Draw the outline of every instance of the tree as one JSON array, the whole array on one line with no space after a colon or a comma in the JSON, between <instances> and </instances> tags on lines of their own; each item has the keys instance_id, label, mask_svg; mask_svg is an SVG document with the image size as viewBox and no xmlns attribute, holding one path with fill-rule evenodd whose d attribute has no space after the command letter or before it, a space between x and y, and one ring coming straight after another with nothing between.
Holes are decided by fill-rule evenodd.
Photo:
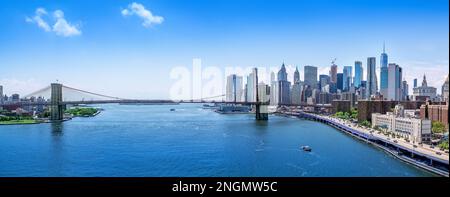
<instances>
[{"instance_id":1,"label":"tree","mask_svg":"<svg viewBox=\"0 0 450 197\"><path fill-rule=\"evenodd\" d=\"M444 133L445 131L445 125L442 123L438 121L433 121L432 124L432 132L435 133Z\"/></svg>"}]
</instances>

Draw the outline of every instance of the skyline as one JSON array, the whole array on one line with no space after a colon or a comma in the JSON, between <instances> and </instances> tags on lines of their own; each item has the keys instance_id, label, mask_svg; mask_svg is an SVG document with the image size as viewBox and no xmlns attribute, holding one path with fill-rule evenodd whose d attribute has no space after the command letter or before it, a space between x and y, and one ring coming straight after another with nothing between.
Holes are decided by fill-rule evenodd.
<instances>
[{"instance_id":1,"label":"skyline","mask_svg":"<svg viewBox=\"0 0 450 197\"><path fill-rule=\"evenodd\" d=\"M287 1L280 2L268 1L188 1L141 1L75 3L77 1L37 1L23 5L19 2L4 2L0 10L6 17L0 20L0 43L0 62L1 66L0 83L7 94L17 93L26 94L58 80L71 86L120 97L129 96L133 98L166 98L170 94L167 90L176 80L170 79L170 70L178 66L192 67L192 59L201 57L203 68L214 66L221 68L230 67L280 67L283 61L288 65L299 67L302 81L305 65L318 66L318 74L328 74L332 58L337 58L338 72L342 72L344 66L354 66L354 61L361 61L366 79L367 57L376 57L378 84L379 80L380 57L385 41L390 63L395 63L402 67L411 92L413 78L421 79L425 73L430 85L439 89L448 74L448 35L448 1ZM40 15L47 25L42 25L35 17ZM288 76L288 81L293 81L293 69ZM369 11L380 14L369 15Z\"/></svg>"}]
</instances>

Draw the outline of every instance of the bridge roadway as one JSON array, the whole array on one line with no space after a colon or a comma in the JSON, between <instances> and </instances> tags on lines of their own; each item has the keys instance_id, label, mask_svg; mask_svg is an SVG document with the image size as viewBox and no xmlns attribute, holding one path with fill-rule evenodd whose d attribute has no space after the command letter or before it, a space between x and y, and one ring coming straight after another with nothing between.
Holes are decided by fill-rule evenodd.
<instances>
[{"instance_id":1,"label":"bridge roadway","mask_svg":"<svg viewBox=\"0 0 450 197\"><path fill-rule=\"evenodd\" d=\"M203 100L149 100L127 99L121 100L96 100L74 101L64 101L60 102L60 105L68 105L91 104L169 104L192 103L196 103L229 104L255 105L269 105L270 103L269 101L265 102L235 102L225 101ZM51 102L19 102L15 103L11 103L5 104L0 105L1 106L12 106L16 105L21 106L37 106L42 105L46 106L48 105L52 105ZM304 103L300 104L285 104L281 103L277 106L285 106L296 107L294 106L309 107L331 108L332 106L328 104L308 104Z\"/></svg>"}]
</instances>

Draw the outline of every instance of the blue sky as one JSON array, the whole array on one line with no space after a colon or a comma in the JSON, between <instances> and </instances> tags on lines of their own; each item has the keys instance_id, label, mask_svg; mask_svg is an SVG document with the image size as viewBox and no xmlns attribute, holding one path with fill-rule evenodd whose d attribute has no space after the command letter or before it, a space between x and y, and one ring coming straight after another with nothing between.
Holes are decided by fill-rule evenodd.
<instances>
[{"instance_id":1,"label":"blue sky","mask_svg":"<svg viewBox=\"0 0 450 197\"><path fill-rule=\"evenodd\" d=\"M230 66L247 67L251 66L266 67L280 66L283 60L287 64L299 67L303 79L303 65L319 66L319 73L327 73L332 59L336 57L339 70L344 66L353 66L356 60L362 61L365 69L368 56L375 56L378 64L384 41L390 61L403 67L405 78L412 87L412 78L420 78L427 73L429 83L439 88L449 71L449 5L447 0L378 0L374 1L364 0L206 0L138 0L134 1L92 0L1 0L0 16L0 83L8 94L16 92L25 94L57 80L72 87L128 98L167 98L169 89L175 80L170 78L170 70L178 66L192 67L192 58L202 58L202 67L213 66L223 68ZM35 19L39 7L47 12L40 16L50 25L47 29L40 27ZM130 5L134 2L151 12L151 16L141 17ZM59 18L54 14L59 10L64 14ZM60 19L65 20L55 28ZM126 8L128 14L123 13Z\"/></svg>"}]
</instances>

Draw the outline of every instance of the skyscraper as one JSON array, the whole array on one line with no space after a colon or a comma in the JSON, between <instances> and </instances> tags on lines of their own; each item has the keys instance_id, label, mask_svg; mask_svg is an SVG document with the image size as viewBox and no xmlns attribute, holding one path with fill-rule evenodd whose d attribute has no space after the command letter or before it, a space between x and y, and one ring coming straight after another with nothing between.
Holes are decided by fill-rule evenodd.
<instances>
[{"instance_id":1,"label":"skyscraper","mask_svg":"<svg viewBox=\"0 0 450 197\"><path fill-rule=\"evenodd\" d=\"M417 86L417 79L416 77L413 81L413 88L416 88Z\"/></svg>"},{"instance_id":2,"label":"skyscraper","mask_svg":"<svg viewBox=\"0 0 450 197\"><path fill-rule=\"evenodd\" d=\"M449 99L449 77L447 74L447 77L444 83L441 88L441 93L443 100L444 101L448 101Z\"/></svg>"},{"instance_id":3,"label":"skyscraper","mask_svg":"<svg viewBox=\"0 0 450 197\"><path fill-rule=\"evenodd\" d=\"M246 96L247 102L256 102L256 100L257 92L256 94L257 88L257 83L258 85L257 76L257 68L253 68L252 71L247 78L246 92Z\"/></svg>"},{"instance_id":4,"label":"skyscraper","mask_svg":"<svg viewBox=\"0 0 450 197\"><path fill-rule=\"evenodd\" d=\"M376 94L378 90L377 82L376 69L376 58L374 57L368 57L367 60L367 85L366 89L367 93L366 92L366 97L370 99L371 96L376 95Z\"/></svg>"},{"instance_id":5,"label":"skyscraper","mask_svg":"<svg viewBox=\"0 0 450 197\"><path fill-rule=\"evenodd\" d=\"M342 91L343 89L343 73L337 73L337 84L336 82L337 86L336 84L338 90Z\"/></svg>"},{"instance_id":6,"label":"skyscraper","mask_svg":"<svg viewBox=\"0 0 450 197\"><path fill-rule=\"evenodd\" d=\"M296 67L296 69L294 73L294 84L297 83L301 82L300 81L300 75L298 69L298 67Z\"/></svg>"},{"instance_id":7,"label":"skyscraper","mask_svg":"<svg viewBox=\"0 0 450 197\"><path fill-rule=\"evenodd\" d=\"M385 52L385 46L383 43L383 53L381 54L380 61L381 68L380 69L380 93L384 96L382 97L387 98L388 92L388 87L390 83L388 83L388 76L389 78L388 69L388 56Z\"/></svg>"},{"instance_id":8,"label":"skyscraper","mask_svg":"<svg viewBox=\"0 0 450 197\"><path fill-rule=\"evenodd\" d=\"M238 102L242 101L242 77L233 74L227 77L226 92L226 101L233 102Z\"/></svg>"},{"instance_id":9,"label":"skyscraper","mask_svg":"<svg viewBox=\"0 0 450 197\"><path fill-rule=\"evenodd\" d=\"M304 67L304 84L309 86L314 89L315 88L317 87L317 75L318 75L317 71L317 67L307 65L307 66Z\"/></svg>"},{"instance_id":10,"label":"skyscraper","mask_svg":"<svg viewBox=\"0 0 450 197\"><path fill-rule=\"evenodd\" d=\"M3 91L3 87L4 86L0 85L0 104L3 104L3 97L4 99Z\"/></svg>"},{"instance_id":11,"label":"skyscraper","mask_svg":"<svg viewBox=\"0 0 450 197\"><path fill-rule=\"evenodd\" d=\"M362 62L360 61L355 61L355 73L354 80L353 82L355 87L358 88L361 86L361 81L363 81L363 73Z\"/></svg>"},{"instance_id":12,"label":"skyscraper","mask_svg":"<svg viewBox=\"0 0 450 197\"><path fill-rule=\"evenodd\" d=\"M351 83L352 75L352 67L350 66L344 66L343 71L343 90L345 91L349 91L350 87L352 82Z\"/></svg>"},{"instance_id":13,"label":"skyscraper","mask_svg":"<svg viewBox=\"0 0 450 197\"><path fill-rule=\"evenodd\" d=\"M394 63L390 63L388 67L388 81L389 85L388 88L387 95L382 95L389 100L398 101L402 100L402 90L401 92L402 84L402 68L398 65Z\"/></svg>"},{"instance_id":14,"label":"skyscraper","mask_svg":"<svg viewBox=\"0 0 450 197\"><path fill-rule=\"evenodd\" d=\"M337 65L336 65L333 63L330 69L330 72L329 72L331 83L337 83Z\"/></svg>"},{"instance_id":15,"label":"skyscraper","mask_svg":"<svg viewBox=\"0 0 450 197\"><path fill-rule=\"evenodd\" d=\"M290 83L287 79L287 74L286 69L284 63L283 63L281 68L278 73L278 79L275 90L276 90L277 96L275 99L275 104L290 104L290 98L291 100L290 92L290 88L291 84Z\"/></svg>"},{"instance_id":16,"label":"skyscraper","mask_svg":"<svg viewBox=\"0 0 450 197\"><path fill-rule=\"evenodd\" d=\"M404 101L408 100L409 90L408 91L409 87L408 84L406 80L405 79L402 83L402 89L401 87L402 93L402 99L400 100Z\"/></svg>"},{"instance_id":17,"label":"skyscraper","mask_svg":"<svg viewBox=\"0 0 450 197\"><path fill-rule=\"evenodd\" d=\"M327 75L319 75L319 88L321 91L323 87L324 88L325 86L330 84L330 77Z\"/></svg>"}]
</instances>

